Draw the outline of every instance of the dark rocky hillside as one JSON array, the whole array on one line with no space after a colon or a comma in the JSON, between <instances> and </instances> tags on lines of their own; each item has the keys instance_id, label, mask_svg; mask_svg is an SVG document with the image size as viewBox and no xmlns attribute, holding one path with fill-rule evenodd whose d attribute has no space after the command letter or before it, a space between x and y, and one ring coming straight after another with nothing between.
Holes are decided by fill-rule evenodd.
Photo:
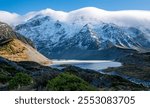
<instances>
[{"instance_id":1,"label":"dark rocky hillside","mask_svg":"<svg viewBox=\"0 0 150 108\"><path fill-rule=\"evenodd\" d=\"M37 63L33 62L13 62L3 58L0 58L0 90L29 90L27 91L36 90L40 91L43 90L63 90L61 91L70 90L85 90L83 91L92 90L118 90L116 91L123 90L148 90L150 89L141 85L135 84L118 76L105 75L101 74L98 72L90 70L85 70L77 67L71 66L66 66L66 68L62 70L54 69L51 68L46 66L43 66ZM79 88L75 86L78 84ZM60 83L61 81L61 86L59 85Z\"/></svg>"},{"instance_id":2,"label":"dark rocky hillside","mask_svg":"<svg viewBox=\"0 0 150 108\"><path fill-rule=\"evenodd\" d=\"M18 39L27 44L28 44L34 48L35 48L35 47L32 41L24 36L16 32L8 25L6 23L0 22L0 45L2 45L9 42L13 39Z\"/></svg>"},{"instance_id":3,"label":"dark rocky hillside","mask_svg":"<svg viewBox=\"0 0 150 108\"><path fill-rule=\"evenodd\" d=\"M150 54L149 52L145 53L141 53L135 52L137 53L133 53L124 57L117 59L116 61L122 62L123 64L123 66L116 68L109 68L104 71L108 72L117 72L117 73L132 77L136 78L141 80L148 81L150 82Z\"/></svg>"}]
</instances>

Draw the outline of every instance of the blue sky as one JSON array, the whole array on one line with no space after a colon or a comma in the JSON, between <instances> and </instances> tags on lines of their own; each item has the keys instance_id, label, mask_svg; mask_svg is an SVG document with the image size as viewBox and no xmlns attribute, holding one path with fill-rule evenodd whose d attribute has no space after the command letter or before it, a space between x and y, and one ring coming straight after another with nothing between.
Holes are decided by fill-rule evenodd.
<instances>
[{"instance_id":1,"label":"blue sky","mask_svg":"<svg viewBox=\"0 0 150 108\"><path fill-rule=\"evenodd\" d=\"M18 13L19 14L24 14L31 11L35 11L44 9L49 8L56 10L70 11L73 10L85 7L95 7L107 10L150 10L150 0L0 0L0 10L1 10Z\"/></svg>"}]
</instances>

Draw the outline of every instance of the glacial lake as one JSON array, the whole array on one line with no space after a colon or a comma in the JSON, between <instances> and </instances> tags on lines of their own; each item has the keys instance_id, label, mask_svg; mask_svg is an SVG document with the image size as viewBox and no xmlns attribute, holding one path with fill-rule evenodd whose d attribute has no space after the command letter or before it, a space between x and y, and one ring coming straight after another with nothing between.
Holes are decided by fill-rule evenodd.
<instances>
[{"instance_id":1,"label":"glacial lake","mask_svg":"<svg viewBox=\"0 0 150 108\"><path fill-rule=\"evenodd\" d=\"M99 71L103 69L107 69L109 67L118 67L122 65L120 62L109 61L105 60L53 60L53 65L52 63L51 67L60 69L64 68L60 65L67 64L79 67L83 69L89 69L97 71Z\"/></svg>"}]
</instances>

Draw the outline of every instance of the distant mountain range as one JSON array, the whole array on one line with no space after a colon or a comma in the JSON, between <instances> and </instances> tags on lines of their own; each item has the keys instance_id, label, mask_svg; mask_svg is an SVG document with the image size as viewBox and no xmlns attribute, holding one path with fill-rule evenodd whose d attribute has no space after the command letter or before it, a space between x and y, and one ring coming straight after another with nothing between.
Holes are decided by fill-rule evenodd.
<instances>
[{"instance_id":1,"label":"distant mountain range","mask_svg":"<svg viewBox=\"0 0 150 108\"><path fill-rule=\"evenodd\" d=\"M49 58L58 59L114 59L136 51L141 52L149 52L150 50L150 11L123 11L113 12L105 11L100 9L89 7L90 8L85 8L66 13L67 12L56 11L49 9L44 10L37 12L31 12L23 16L18 15L14 15L13 19L15 23L11 23L11 18L10 23L17 32L25 36L33 41L40 52Z\"/></svg>"}]
</instances>

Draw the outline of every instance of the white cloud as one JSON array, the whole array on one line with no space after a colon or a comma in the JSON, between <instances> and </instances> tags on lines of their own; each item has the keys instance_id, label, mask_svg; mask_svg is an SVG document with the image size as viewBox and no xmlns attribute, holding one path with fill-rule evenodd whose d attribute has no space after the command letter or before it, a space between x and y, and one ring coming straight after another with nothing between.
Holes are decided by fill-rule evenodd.
<instances>
[{"instance_id":1,"label":"white cloud","mask_svg":"<svg viewBox=\"0 0 150 108\"><path fill-rule=\"evenodd\" d=\"M4 11L0 11L0 21L3 22L10 24L10 25L19 24L21 20L20 15L19 15L15 13L11 13Z\"/></svg>"},{"instance_id":2,"label":"white cloud","mask_svg":"<svg viewBox=\"0 0 150 108\"><path fill-rule=\"evenodd\" d=\"M108 23L114 23L121 26L143 26L150 27L150 11L133 10L119 11L107 11L96 8L90 7L86 7L88 8L84 8L77 10L67 13L70 15L68 15L69 19L74 20L76 18L78 18L82 16L82 17L86 19L85 20L89 22L93 22L97 23L97 21L102 21Z\"/></svg>"},{"instance_id":3,"label":"white cloud","mask_svg":"<svg viewBox=\"0 0 150 108\"><path fill-rule=\"evenodd\" d=\"M108 23L113 23L117 24L121 26L141 26L150 27L150 11L133 10L119 11L107 11L92 7L86 7L88 8L84 8L77 10L69 12L57 11L50 9L46 9L44 10L27 13L26 15L22 15L22 16L15 13L11 13L3 11L0 11L0 21L2 21L12 25L12 24L15 25L26 21L35 16L39 14L46 15L47 15L54 19L54 20L58 20L62 21L66 23L68 23L72 22L76 20L83 20L82 24L83 23L89 23L87 22L93 23L97 23L97 21L102 21Z\"/></svg>"}]
</instances>

